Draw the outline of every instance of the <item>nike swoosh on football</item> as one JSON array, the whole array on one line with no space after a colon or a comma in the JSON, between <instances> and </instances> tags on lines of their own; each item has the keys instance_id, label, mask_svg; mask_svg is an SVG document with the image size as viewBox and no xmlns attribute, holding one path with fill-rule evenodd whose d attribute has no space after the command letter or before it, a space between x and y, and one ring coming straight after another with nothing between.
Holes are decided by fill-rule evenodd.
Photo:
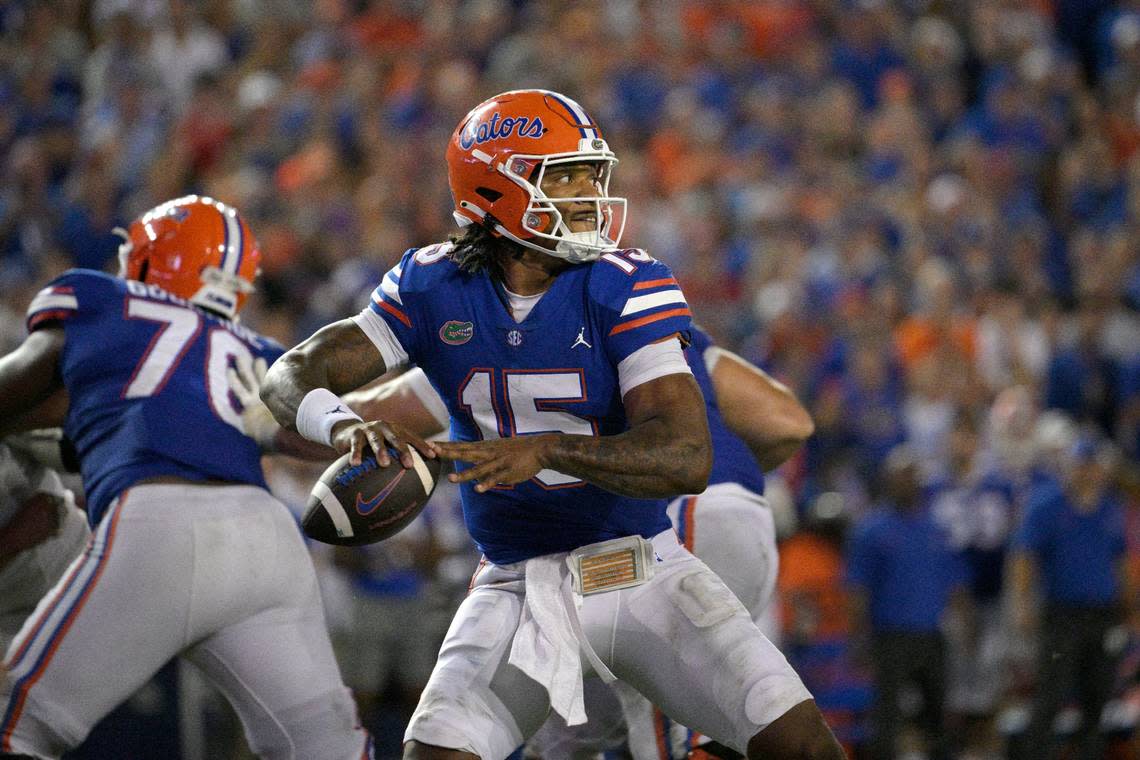
<instances>
[{"instance_id":1,"label":"nike swoosh on football","mask_svg":"<svg viewBox=\"0 0 1140 760\"><path fill-rule=\"evenodd\" d=\"M359 514L363 515L367 515L374 511L397 486L408 470L402 470L393 480L370 499L366 500L362 500L359 494L356 495L356 509Z\"/></svg>"}]
</instances>

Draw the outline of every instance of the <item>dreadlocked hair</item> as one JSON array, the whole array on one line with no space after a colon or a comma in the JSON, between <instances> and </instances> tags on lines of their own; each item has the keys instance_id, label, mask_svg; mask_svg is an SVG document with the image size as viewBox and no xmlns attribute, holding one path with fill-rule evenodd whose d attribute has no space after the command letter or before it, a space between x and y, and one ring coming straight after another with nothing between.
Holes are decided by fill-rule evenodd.
<instances>
[{"instance_id":1,"label":"dreadlocked hair","mask_svg":"<svg viewBox=\"0 0 1140 760\"><path fill-rule=\"evenodd\" d=\"M517 254L517 246L505 238L494 235L487 227L477 224L472 224L453 234L450 239L453 245L449 256L462 271L473 274L486 270L492 274L501 277L503 273L502 262L504 258Z\"/></svg>"}]
</instances>

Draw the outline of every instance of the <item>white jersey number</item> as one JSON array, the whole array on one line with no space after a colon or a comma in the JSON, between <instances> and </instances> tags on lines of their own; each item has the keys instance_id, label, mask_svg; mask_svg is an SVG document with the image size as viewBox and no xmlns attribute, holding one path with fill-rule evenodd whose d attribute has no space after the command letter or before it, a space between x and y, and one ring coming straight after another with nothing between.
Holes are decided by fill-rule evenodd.
<instances>
[{"instance_id":1,"label":"white jersey number","mask_svg":"<svg viewBox=\"0 0 1140 760\"><path fill-rule=\"evenodd\" d=\"M551 402L573 402L586 400L583 372L476 369L460 387L460 400L485 439L550 432L560 432L583 435L598 435L594 422L561 410L545 408ZM577 485L584 481L551 469L543 469L534 478L549 488ZM501 377L505 390L506 410L499 410L493 388L497 377Z\"/></svg>"},{"instance_id":2,"label":"white jersey number","mask_svg":"<svg viewBox=\"0 0 1140 760\"><path fill-rule=\"evenodd\" d=\"M201 317L191 310L181 307L139 299L129 299L127 307L127 318L158 322L161 326L138 365L123 395L125 399L153 396L163 388L191 342L196 336L201 326Z\"/></svg>"},{"instance_id":3,"label":"white jersey number","mask_svg":"<svg viewBox=\"0 0 1140 760\"><path fill-rule=\"evenodd\" d=\"M123 397L129 399L153 396L161 391L201 329L203 319L194 310L178 306L133 298L128 300L126 316L131 319L140 319L159 323L161 326L137 365L131 379L123 393ZM252 352L244 342L224 329L216 327L210 330L205 361L206 386L209 403L219 418L239 431L245 433L240 414L230 402L230 388L225 374L232 361L249 370L254 360Z\"/></svg>"}]
</instances>

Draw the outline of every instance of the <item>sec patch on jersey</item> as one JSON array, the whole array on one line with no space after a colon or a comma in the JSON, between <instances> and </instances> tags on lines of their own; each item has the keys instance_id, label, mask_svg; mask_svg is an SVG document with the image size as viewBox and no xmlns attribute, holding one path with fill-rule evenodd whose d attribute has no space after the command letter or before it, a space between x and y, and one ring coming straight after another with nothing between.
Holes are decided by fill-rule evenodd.
<instances>
[{"instance_id":1,"label":"sec patch on jersey","mask_svg":"<svg viewBox=\"0 0 1140 760\"><path fill-rule=\"evenodd\" d=\"M359 465L349 465L349 454L344 454L329 466L313 487L302 521L303 532L310 538L329 544L352 546L372 543L391 537L408 525L422 511L438 482L441 466L440 459L425 459L412 448L413 467L405 470L394 455L388 468L380 467L374 456L365 456Z\"/></svg>"}]
</instances>

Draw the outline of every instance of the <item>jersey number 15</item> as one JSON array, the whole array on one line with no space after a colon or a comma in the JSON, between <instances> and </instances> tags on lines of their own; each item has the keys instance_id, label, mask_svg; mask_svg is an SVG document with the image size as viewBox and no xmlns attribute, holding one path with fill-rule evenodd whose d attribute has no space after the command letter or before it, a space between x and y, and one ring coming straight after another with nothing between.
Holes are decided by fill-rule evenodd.
<instances>
[{"instance_id":1,"label":"jersey number 15","mask_svg":"<svg viewBox=\"0 0 1140 760\"><path fill-rule=\"evenodd\" d=\"M596 421L548 406L551 402L567 404L586 401L584 373L580 370L507 370L478 367L472 371L460 386L459 395L461 404L475 423L484 439L549 432L558 432L594 436L598 434ZM546 489L582 485L580 479L549 469L545 469L536 474L535 480ZM502 394L496 394L496 380L501 382Z\"/></svg>"}]
</instances>

